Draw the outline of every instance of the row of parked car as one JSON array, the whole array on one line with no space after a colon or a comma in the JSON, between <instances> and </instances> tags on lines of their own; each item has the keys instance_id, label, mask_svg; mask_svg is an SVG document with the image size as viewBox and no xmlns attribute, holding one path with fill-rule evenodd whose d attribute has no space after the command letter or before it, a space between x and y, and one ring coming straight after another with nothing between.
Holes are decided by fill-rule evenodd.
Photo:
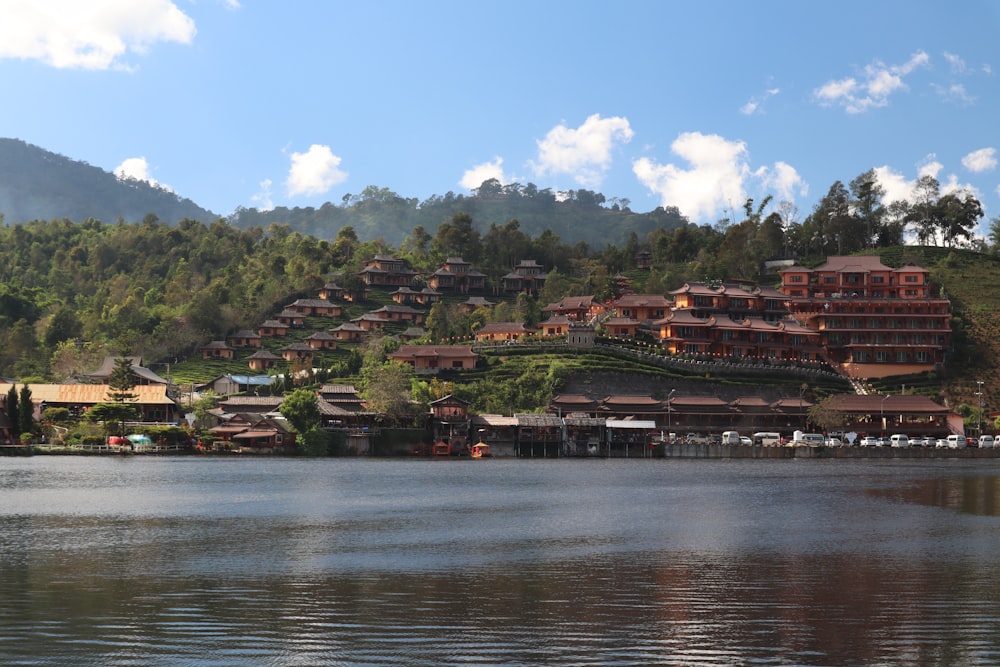
<instances>
[{"instance_id":1,"label":"row of parked car","mask_svg":"<svg viewBox=\"0 0 1000 667\"><path fill-rule=\"evenodd\" d=\"M997 444L993 435L984 434L977 439L955 434L950 435L943 439L927 437L910 438L904 434L895 434L887 438L866 437L861 439L858 444L863 446L914 447L928 447L956 449L970 447L992 448Z\"/></svg>"}]
</instances>

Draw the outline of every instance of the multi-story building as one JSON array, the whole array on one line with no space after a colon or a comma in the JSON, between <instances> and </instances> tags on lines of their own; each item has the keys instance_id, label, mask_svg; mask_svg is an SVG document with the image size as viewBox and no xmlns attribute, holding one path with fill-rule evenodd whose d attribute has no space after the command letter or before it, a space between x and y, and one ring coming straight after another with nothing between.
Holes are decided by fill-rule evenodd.
<instances>
[{"instance_id":1,"label":"multi-story building","mask_svg":"<svg viewBox=\"0 0 1000 667\"><path fill-rule=\"evenodd\" d=\"M411 287L415 284L416 272L411 269L404 260L387 255L380 254L365 262L365 266L359 274L367 286L396 287L404 286Z\"/></svg>"},{"instance_id":2,"label":"multi-story building","mask_svg":"<svg viewBox=\"0 0 1000 667\"><path fill-rule=\"evenodd\" d=\"M429 286L435 290L442 291L452 291L464 293L486 289L486 274L472 268L470 263L459 257L449 257L428 279Z\"/></svg>"},{"instance_id":3,"label":"multi-story building","mask_svg":"<svg viewBox=\"0 0 1000 667\"><path fill-rule=\"evenodd\" d=\"M735 320L741 320L751 317L764 319L769 322L777 322L788 316L789 312L785 302L787 297L773 287L738 284L726 284L710 285L700 282L689 282L680 288L670 292L674 300L674 309L689 309L695 317L705 318L715 315L724 314Z\"/></svg>"},{"instance_id":4,"label":"multi-story building","mask_svg":"<svg viewBox=\"0 0 1000 667\"><path fill-rule=\"evenodd\" d=\"M803 325L818 332L829 361L840 364L847 374L857 377L878 377L930 370L942 362L951 346L951 316L949 300L932 290L926 269L914 265L892 268L885 266L877 256L833 256L815 270L796 265L779 271L782 281L780 290L792 315Z\"/></svg>"},{"instance_id":5,"label":"multi-story building","mask_svg":"<svg viewBox=\"0 0 1000 667\"><path fill-rule=\"evenodd\" d=\"M521 260L512 271L501 278L502 290L507 293L525 292L534 294L541 290L547 278L547 274L542 266L534 260Z\"/></svg>"}]
</instances>

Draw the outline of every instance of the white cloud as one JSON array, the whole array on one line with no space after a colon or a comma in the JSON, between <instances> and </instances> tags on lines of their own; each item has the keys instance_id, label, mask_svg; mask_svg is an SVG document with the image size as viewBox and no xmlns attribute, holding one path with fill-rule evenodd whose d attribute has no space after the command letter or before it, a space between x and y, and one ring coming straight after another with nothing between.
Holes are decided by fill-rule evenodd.
<instances>
[{"instance_id":1,"label":"white cloud","mask_svg":"<svg viewBox=\"0 0 1000 667\"><path fill-rule=\"evenodd\" d=\"M640 158L633 163L633 171L640 183L659 196L663 206L675 206L694 223L712 222L721 213L736 206L742 206L747 198L746 185L753 179L755 188L771 190L777 200L794 201L795 197L808 195L808 186L795 168L781 160L769 167L764 165L751 172L748 150L744 142L728 140L718 135L705 135L695 131L680 135L671 145L672 152L690 164L688 169L672 164L659 164L648 158Z\"/></svg>"},{"instance_id":2,"label":"white cloud","mask_svg":"<svg viewBox=\"0 0 1000 667\"><path fill-rule=\"evenodd\" d=\"M260 191L251 196L251 201L259 211L269 211L274 209L271 189L272 185L271 179L265 179L259 183Z\"/></svg>"},{"instance_id":3,"label":"white cloud","mask_svg":"<svg viewBox=\"0 0 1000 667\"><path fill-rule=\"evenodd\" d=\"M672 152L690 164L689 170L670 164L661 165L648 158L640 158L633 163L633 172L643 185L660 196L662 205L675 206L692 221L707 221L720 211L735 203L742 205L746 198L744 183L749 174L748 153L745 143L737 141L729 141L718 135L706 135L696 132L688 132L680 135L671 145Z\"/></svg>"},{"instance_id":4,"label":"white cloud","mask_svg":"<svg viewBox=\"0 0 1000 667\"><path fill-rule=\"evenodd\" d=\"M780 93L780 89L776 88L772 88L767 90L761 95L754 96L745 104L740 109L740 113L747 115L752 115L761 110L764 103L768 98Z\"/></svg>"},{"instance_id":5,"label":"white cloud","mask_svg":"<svg viewBox=\"0 0 1000 667\"><path fill-rule=\"evenodd\" d=\"M302 195L322 195L335 185L344 182L349 174L340 170L339 166L342 160L339 156L334 155L329 147L324 145L312 144L306 153L291 153L291 165L286 184L289 196Z\"/></svg>"},{"instance_id":6,"label":"white cloud","mask_svg":"<svg viewBox=\"0 0 1000 667\"><path fill-rule=\"evenodd\" d=\"M550 130L544 139L537 142L539 150L539 161L531 164L537 175L554 174L569 174L579 184L589 188L599 186L612 162L612 150L617 142L626 143L631 140L634 134L627 119L622 117L601 118L599 114L593 114L582 125L575 129L560 125Z\"/></svg>"},{"instance_id":7,"label":"white cloud","mask_svg":"<svg viewBox=\"0 0 1000 667\"><path fill-rule=\"evenodd\" d=\"M896 201L914 202L914 189L920 177L930 176L939 181L939 194L944 195L959 192L968 192L979 198L979 190L970 183L960 183L956 174L943 174L944 166L937 160L935 154L930 154L918 165L916 178L908 179L902 174L895 171L889 166L882 166L874 169L879 183L885 191L883 199L886 204Z\"/></svg>"},{"instance_id":8,"label":"white cloud","mask_svg":"<svg viewBox=\"0 0 1000 667\"><path fill-rule=\"evenodd\" d=\"M145 157L134 157L125 159L118 166L114 168L113 172L120 180L133 179L146 182L153 186L169 191L174 191L170 187L157 181L151 177L148 162Z\"/></svg>"},{"instance_id":9,"label":"white cloud","mask_svg":"<svg viewBox=\"0 0 1000 667\"><path fill-rule=\"evenodd\" d=\"M126 54L144 54L153 43L166 42L191 43L196 31L194 21L168 0L19 0L4 0L3 19L0 23L0 58L38 60L56 68L72 68L98 70L113 68L127 69L128 65L122 61Z\"/></svg>"},{"instance_id":10,"label":"white cloud","mask_svg":"<svg viewBox=\"0 0 1000 667\"><path fill-rule=\"evenodd\" d=\"M806 196L808 192L808 187L795 168L782 161L777 161L772 168L762 167L754 173L759 178L763 187L769 190L774 190L775 198L779 201L794 201L797 196Z\"/></svg>"},{"instance_id":11,"label":"white cloud","mask_svg":"<svg viewBox=\"0 0 1000 667\"><path fill-rule=\"evenodd\" d=\"M950 64L952 72L959 74L966 72L966 65L963 59L958 55L947 52L943 52L943 56L948 63Z\"/></svg>"},{"instance_id":12,"label":"white cloud","mask_svg":"<svg viewBox=\"0 0 1000 667\"><path fill-rule=\"evenodd\" d=\"M967 105L975 102L975 97L969 93L963 84L953 83L946 86L932 83L932 87L938 95L947 100L955 101Z\"/></svg>"},{"instance_id":13,"label":"white cloud","mask_svg":"<svg viewBox=\"0 0 1000 667\"><path fill-rule=\"evenodd\" d=\"M852 77L827 82L814 91L813 96L823 106L839 105L849 113L862 113L870 109L887 106L891 95L906 88L904 78L918 68L927 65L931 59L924 51L918 51L906 62L900 65L887 65L878 61L864 67L862 81Z\"/></svg>"},{"instance_id":14,"label":"white cloud","mask_svg":"<svg viewBox=\"0 0 1000 667\"><path fill-rule=\"evenodd\" d=\"M477 165L470 169L465 171L459 183L460 186L468 190L472 190L480 187L484 181L491 179L497 179L502 185L508 182L503 170L503 158L496 156L492 162L488 162Z\"/></svg>"},{"instance_id":15,"label":"white cloud","mask_svg":"<svg viewBox=\"0 0 1000 667\"><path fill-rule=\"evenodd\" d=\"M979 173L995 169L998 163L995 148L990 147L977 150L970 153L962 158L962 164L965 169L975 173Z\"/></svg>"}]
</instances>

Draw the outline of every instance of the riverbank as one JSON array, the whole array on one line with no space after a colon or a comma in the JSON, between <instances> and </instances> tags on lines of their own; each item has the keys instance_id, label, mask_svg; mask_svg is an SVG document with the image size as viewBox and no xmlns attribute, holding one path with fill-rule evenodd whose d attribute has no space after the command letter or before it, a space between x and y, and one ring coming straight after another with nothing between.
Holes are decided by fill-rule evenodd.
<instances>
[{"instance_id":1,"label":"riverbank","mask_svg":"<svg viewBox=\"0 0 1000 667\"><path fill-rule=\"evenodd\" d=\"M897 448L890 447L828 446L771 446L679 443L658 445L653 451L654 458L732 459L737 458L762 459L1000 459L1000 448L964 448L958 449L919 447Z\"/></svg>"}]
</instances>

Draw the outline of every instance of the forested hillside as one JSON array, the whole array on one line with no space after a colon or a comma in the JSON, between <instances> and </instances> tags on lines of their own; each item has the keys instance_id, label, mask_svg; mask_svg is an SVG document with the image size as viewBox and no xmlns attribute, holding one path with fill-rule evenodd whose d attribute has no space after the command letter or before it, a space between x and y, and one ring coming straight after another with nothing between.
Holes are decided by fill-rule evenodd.
<instances>
[{"instance_id":1,"label":"forested hillside","mask_svg":"<svg viewBox=\"0 0 1000 667\"><path fill-rule=\"evenodd\" d=\"M501 185L497 180L489 180L468 196L451 192L422 201L402 197L389 189L370 186L357 195L346 194L339 206L328 203L318 208L277 208L267 211L240 208L229 218L230 222L239 228L266 227L273 223L285 224L294 230L323 239L333 239L340 228L350 226L361 239L369 240L379 238L391 245L398 245L410 238L419 239L422 234L435 234L440 224L461 213L471 216L478 231L484 232L493 224L501 225L515 219L523 231L532 237L547 233L569 244L581 243L598 251L606 245L624 245L633 234L641 238L658 229L673 230L688 222L675 208L659 208L647 213L635 213L628 208L628 200L606 199L603 194L587 190L573 190L557 195L549 189L540 190L532 183Z\"/></svg>"},{"instance_id":2,"label":"forested hillside","mask_svg":"<svg viewBox=\"0 0 1000 667\"><path fill-rule=\"evenodd\" d=\"M171 225L159 214L141 216L135 221L60 217L0 226L0 376L60 380L93 368L102 354L136 354L152 365L188 359L203 344L241 328L253 328L298 296L312 296L328 280L348 289L359 287L364 262L380 252L404 259L418 273L428 277L447 257L461 257L487 276L488 294L517 261L530 258L543 266L549 277L538 299L523 296L478 314L478 322L538 317L541 305L574 295L611 296L616 273L628 272L636 291L664 294L688 281L749 280L772 285L778 279L765 271L766 261L782 259L814 266L830 255L876 251L893 267L909 260L925 266L955 301L956 346L946 375L932 379L958 400L968 400L970 378L984 380L991 399L1000 395L1000 344L995 321L1000 308L988 294L1000 293L995 253L1000 245L1000 221L993 219L988 238L976 238L972 232L983 213L979 202L968 192L941 193L934 178L921 178L912 204L886 201L872 170L845 184L837 181L801 221L793 207L747 200L733 218L710 225L690 225L672 209L633 215L626 201L607 201L597 193L576 190L558 202L551 192L488 181L471 196L447 195L419 203L373 187L339 205L263 213L241 209L231 220L185 218ZM441 308L428 319L432 341L468 336L470 321ZM64 195L53 185L53 199ZM286 213L287 224L276 223Z\"/></svg>"},{"instance_id":3,"label":"forested hillside","mask_svg":"<svg viewBox=\"0 0 1000 667\"><path fill-rule=\"evenodd\" d=\"M144 181L129 179L123 180L99 168L52 153L19 140L0 138L0 218L8 224L39 219L67 218L78 222L91 218L113 223L120 218L128 222L141 221L148 213L172 224L186 218L199 219L210 223L218 216L167 190L155 187Z\"/></svg>"}]
</instances>

